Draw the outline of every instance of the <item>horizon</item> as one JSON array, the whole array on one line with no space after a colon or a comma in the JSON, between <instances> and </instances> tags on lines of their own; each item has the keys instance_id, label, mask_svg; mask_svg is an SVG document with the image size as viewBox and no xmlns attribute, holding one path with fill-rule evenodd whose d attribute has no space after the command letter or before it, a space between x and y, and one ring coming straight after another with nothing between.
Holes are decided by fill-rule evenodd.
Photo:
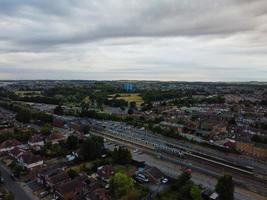
<instances>
[{"instance_id":1,"label":"horizon","mask_svg":"<svg viewBox=\"0 0 267 200\"><path fill-rule=\"evenodd\" d=\"M267 84L267 81L196 81L188 81L170 80L140 80L129 79L127 80L117 79L109 80L101 79L97 80L93 79L0 79L0 82L12 82L31 81L72 81L86 81L105 82L146 82L156 82L175 83L212 83L217 84L215 83L236 84L247 84L252 83Z\"/></svg>"},{"instance_id":2,"label":"horizon","mask_svg":"<svg viewBox=\"0 0 267 200\"><path fill-rule=\"evenodd\" d=\"M0 27L2 31L0 35L0 80L131 80L201 82L267 82L267 76L267 8L267 1L263 0L224 0L220 1L204 0L200 2L196 0L170 1L161 0L157 1L151 0L144 2L140 0L127 2L119 0L85 1L56 1L16 0L12 1L4 0L0 4Z\"/></svg>"}]
</instances>

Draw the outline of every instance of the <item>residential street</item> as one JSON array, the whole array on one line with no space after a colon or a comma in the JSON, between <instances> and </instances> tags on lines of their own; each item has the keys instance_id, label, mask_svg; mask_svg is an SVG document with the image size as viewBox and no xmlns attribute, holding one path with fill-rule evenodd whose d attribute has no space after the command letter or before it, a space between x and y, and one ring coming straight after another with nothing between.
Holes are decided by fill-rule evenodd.
<instances>
[{"instance_id":1,"label":"residential street","mask_svg":"<svg viewBox=\"0 0 267 200\"><path fill-rule=\"evenodd\" d=\"M4 184L7 189L15 195L15 199L18 200L36 200L39 198L37 198L30 193L23 190L19 184L15 181L10 178L10 173L8 169L1 164L0 165L0 169L2 173L2 177L4 178L5 182Z\"/></svg>"}]
</instances>

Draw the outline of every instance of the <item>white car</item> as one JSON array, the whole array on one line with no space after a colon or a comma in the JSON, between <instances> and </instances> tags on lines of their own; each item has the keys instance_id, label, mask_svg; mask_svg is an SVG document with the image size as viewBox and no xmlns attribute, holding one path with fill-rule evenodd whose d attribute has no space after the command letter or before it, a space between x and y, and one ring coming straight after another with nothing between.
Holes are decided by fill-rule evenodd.
<instances>
[{"instance_id":1,"label":"white car","mask_svg":"<svg viewBox=\"0 0 267 200\"><path fill-rule=\"evenodd\" d=\"M165 176L165 178L162 178L161 181L164 185L165 184L169 181L168 180Z\"/></svg>"},{"instance_id":2,"label":"white car","mask_svg":"<svg viewBox=\"0 0 267 200\"><path fill-rule=\"evenodd\" d=\"M138 151L138 149L134 149L133 152L133 153L137 153Z\"/></svg>"}]
</instances>

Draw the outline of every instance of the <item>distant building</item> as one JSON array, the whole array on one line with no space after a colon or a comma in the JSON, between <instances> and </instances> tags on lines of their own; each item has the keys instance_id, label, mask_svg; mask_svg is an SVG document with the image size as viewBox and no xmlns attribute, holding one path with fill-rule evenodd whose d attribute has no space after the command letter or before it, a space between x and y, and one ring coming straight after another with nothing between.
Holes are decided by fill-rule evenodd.
<instances>
[{"instance_id":1,"label":"distant building","mask_svg":"<svg viewBox=\"0 0 267 200\"><path fill-rule=\"evenodd\" d=\"M73 199L83 192L85 188L86 184L79 178L77 178L70 181L65 182L62 184L56 186L55 189L54 198L60 200L66 200Z\"/></svg>"},{"instance_id":2,"label":"distant building","mask_svg":"<svg viewBox=\"0 0 267 200\"><path fill-rule=\"evenodd\" d=\"M44 137L40 134L34 134L28 141L28 145L32 147L35 146L44 146Z\"/></svg>"},{"instance_id":3,"label":"distant building","mask_svg":"<svg viewBox=\"0 0 267 200\"><path fill-rule=\"evenodd\" d=\"M131 83L125 83L123 86L123 90L129 92L136 90L135 89L134 85Z\"/></svg>"},{"instance_id":4,"label":"distant building","mask_svg":"<svg viewBox=\"0 0 267 200\"><path fill-rule=\"evenodd\" d=\"M115 171L112 165L103 165L105 166L101 166L97 168L97 175L100 179L104 181L108 181L110 177L114 175L115 173Z\"/></svg>"},{"instance_id":5,"label":"distant building","mask_svg":"<svg viewBox=\"0 0 267 200\"><path fill-rule=\"evenodd\" d=\"M257 144L243 142L237 141L236 145L236 149L239 151L248 155L260 158L267 158L267 145L265 144L255 143Z\"/></svg>"},{"instance_id":6,"label":"distant building","mask_svg":"<svg viewBox=\"0 0 267 200\"><path fill-rule=\"evenodd\" d=\"M31 169L38 166L42 166L43 164L43 158L42 160L41 156L35 155L33 153L29 152L24 152L21 156L20 154L18 161L20 165L27 169Z\"/></svg>"},{"instance_id":7,"label":"distant building","mask_svg":"<svg viewBox=\"0 0 267 200\"><path fill-rule=\"evenodd\" d=\"M7 140L1 143L0 146L0 152L5 152L10 151L16 147L20 147L18 146L22 145L22 143L15 139L10 139L8 140Z\"/></svg>"}]
</instances>

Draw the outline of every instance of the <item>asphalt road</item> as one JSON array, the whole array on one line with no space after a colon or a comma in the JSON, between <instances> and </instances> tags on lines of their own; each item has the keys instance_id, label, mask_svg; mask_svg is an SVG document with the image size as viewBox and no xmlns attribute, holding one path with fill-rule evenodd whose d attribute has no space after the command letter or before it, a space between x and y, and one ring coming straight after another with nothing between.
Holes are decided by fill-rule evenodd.
<instances>
[{"instance_id":1,"label":"asphalt road","mask_svg":"<svg viewBox=\"0 0 267 200\"><path fill-rule=\"evenodd\" d=\"M7 190L11 192L15 195L15 199L18 200L36 200L36 198L32 195L25 192L18 183L10 178L10 174L9 170L2 166L2 164L0 164L0 169L2 173L2 177L4 178L5 182L3 183Z\"/></svg>"}]
</instances>

